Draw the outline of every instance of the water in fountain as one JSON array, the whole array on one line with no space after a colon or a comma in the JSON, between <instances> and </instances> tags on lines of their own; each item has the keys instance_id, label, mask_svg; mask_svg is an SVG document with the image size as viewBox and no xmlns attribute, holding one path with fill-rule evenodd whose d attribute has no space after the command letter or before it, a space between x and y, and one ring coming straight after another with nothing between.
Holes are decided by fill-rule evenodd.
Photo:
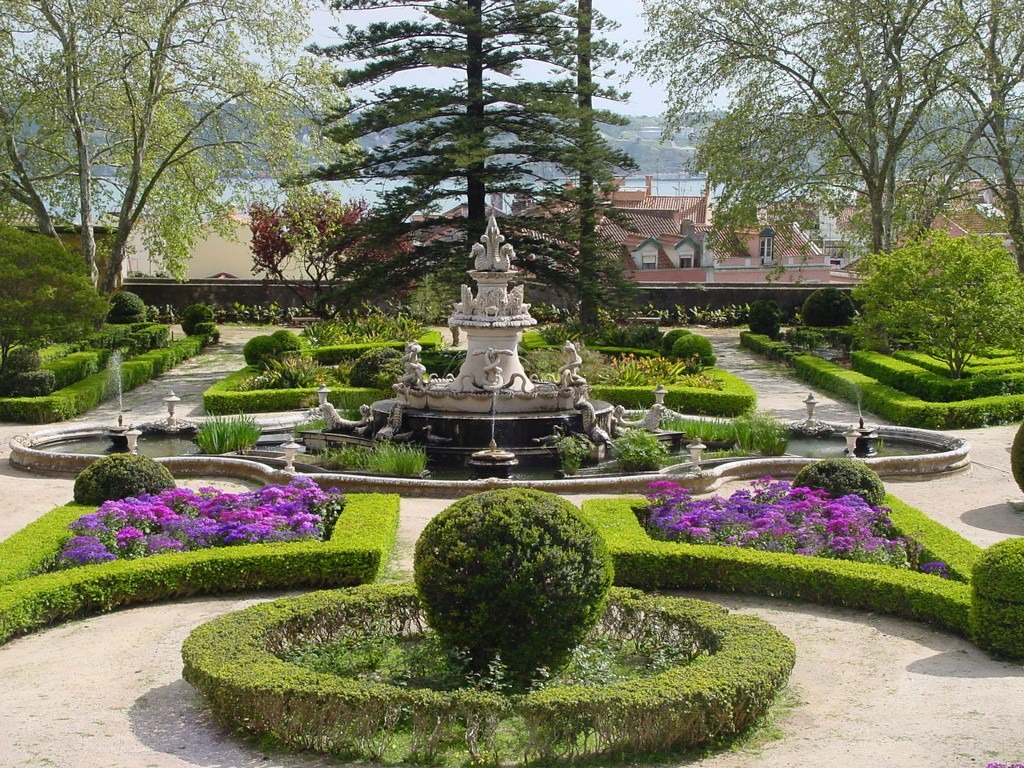
<instances>
[{"instance_id":1,"label":"water in fountain","mask_svg":"<svg viewBox=\"0 0 1024 768\"><path fill-rule=\"evenodd\" d=\"M123 355L120 350L114 350L111 354L108 363L108 380L112 380L114 383L117 401L118 423L121 424L123 420L123 392L122 369Z\"/></svg>"}]
</instances>

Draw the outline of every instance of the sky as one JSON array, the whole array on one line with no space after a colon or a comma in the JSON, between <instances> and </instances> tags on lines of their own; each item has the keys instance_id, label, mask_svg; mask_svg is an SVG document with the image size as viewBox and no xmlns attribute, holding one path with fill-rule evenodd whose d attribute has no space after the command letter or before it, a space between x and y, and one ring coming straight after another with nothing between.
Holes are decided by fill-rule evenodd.
<instances>
[{"instance_id":1,"label":"sky","mask_svg":"<svg viewBox=\"0 0 1024 768\"><path fill-rule=\"evenodd\" d=\"M641 0L594 0L595 9L619 24L619 28L607 34L608 38L618 43L625 49L643 39L646 32ZM618 73L624 80L620 89L629 91L631 95L628 102L602 105L626 115L660 115L663 111L664 89L661 84L648 82L641 78L626 79L629 74L629 64L618 64ZM359 26L384 18L391 19L397 18L394 12L372 11L349 12L339 16L333 16L329 11L321 10L313 13L314 40L319 44L328 45L339 38L331 30L332 25L343 27L350 23Z\"/></svg>"}]
</instances>

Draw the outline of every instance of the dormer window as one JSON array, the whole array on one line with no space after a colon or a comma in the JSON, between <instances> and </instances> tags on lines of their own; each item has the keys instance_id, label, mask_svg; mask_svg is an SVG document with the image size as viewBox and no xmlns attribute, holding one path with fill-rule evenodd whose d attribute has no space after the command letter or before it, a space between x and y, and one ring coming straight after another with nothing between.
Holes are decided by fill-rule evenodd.
<instances>
[{"instance_id":1,"label":"dormer window","mask_svg":"<svg viewBox=\"0 0 1024 768\"><path fill-rule=\"evenodd\" d=\"M766 265L773 264L775 260L775 239L776 233L771 227L767 227L761 231L759 238L759 244L761 264Z\"/></svg>"},{"instance_id":2,"label":"dormer window","mask_svg":"<svg viewBox=\"0 0 1024 768\"><path fill-rule=\"evenodd\" d=\"M641 270L652 270L657 268L657 253L647 252L643 252L642 257Z\"/></svg>"}]
</instances>

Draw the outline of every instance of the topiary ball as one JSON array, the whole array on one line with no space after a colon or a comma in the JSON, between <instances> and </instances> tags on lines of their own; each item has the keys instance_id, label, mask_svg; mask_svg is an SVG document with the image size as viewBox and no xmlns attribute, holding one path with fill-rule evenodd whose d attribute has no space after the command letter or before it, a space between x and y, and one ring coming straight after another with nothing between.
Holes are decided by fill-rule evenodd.
<instances>
[{"instance_id":1,"label":"topiary ball","mask_svg":"<svg viewBox=\"0 0 1024 768\"><path fill-rule=\"evenodd\" d=\"M752 333L766 335L773 339L777 339L781 328L782 312L779 306L775 301L765 300L757 300L750 305L748 316L749 328Z\"/></svg>"},{"instance_id":2,"label":"topiary ball","mask_svg":"<svg viewBox=\"0 0 1024 768\"><path fill-rule=\"evenodd\" d=\"M204 304L194 304L185 308L181 314L180 323L184 333L188 336L200 335L201 333L197 328L200 324L211 323L215 322L215 315L214 311L211 307Z\"/></svg>"},{"instance_id":3,"label":"topiary ball","mask_svg":"<svg viewBox=\"0 0 1024 768\"><path fill-rule=\"evenodd\" d=\"M146 306L144 301L137 295L131 292L122 290L112 296L110 300L110 307L105 322L112 324L128 324L146 321Z\"/></svg>"},{"instance_id":4,"label":"topiary ball","mask_svg":"<svg viewBox=\"0 0 1024 768\"><path fill-rule=\"evenodd\" d=\"M1014 479L1020 489L1024 492L1024 423L1018 429L1011 447L1010 458L1011 468Z\"/></svg>"},{"instance_id":5,"label":"topiary ball","mask_svg":"<svg viewBox=\"0 0 1024 768\"><path fill-rule=\"evenodd\" d=\"M827 491L834 499L851 494L856 494L871 506L879 506L884 503L886 492L882 481L878 474L859 461L842 458L835 458L819 461L804 467L794 477L793 483L794 487L805 487Z\"/></svg>"},{"instance_id":6,"label":"topiary ball","mask_svg":"<svg viewBox=\"0 0 1024 768\"><path fill-rule=\"evenodd\" d=\"M428 523L415 548L415 581L428 622L447 647L462 654L469 672L486 673L499 658L513 685L526 688L538 675L538 669L558 670L601 617L613 575L612 561L601 535L580 516L575 506L556 495L528 489L503 489L481 493L457 501Z\"/></svg>"},{"instance_id":7,"label":"topiary ball","mask_svg":"<svg viewBox=\"0 0 1024 768\"><path fill-rule=\"evenodd\" d=\"M293 332L281 329L271 334L271 338L275 340L279 354L285 354L302 350L302 343L300 337Z\"/></svg>"},{"instance_id":8,"label":"topiary ball","mask_svg":"<svg viewBox=\"0 0 1024 768\"><path fill-rule=\"evenodd\" d=\"M694 361L701 367L712 367L715 363L715 358L710 341L706 338L697 334L691 333L680 337L673 343L671 356L678 359L688 361Z\"/></svg>"},{"instance_id":9,"label":"topiary ball","mask_svg":"<svg viewBox=\"0 0 1024 768\"><path fill-rule=\"evenodd\" d=\"M815 327L834 327L850 325L856 313L856 309L848 293L832 287L817 290L810 294L805 301L801 310L801 323L806 326Z\"/></svg>"},{"instance_id":10,"label":"topiary ball","mask_svg":"<svg viewBox=\"0 0 1024 768\"><path fill-rule=\"evenodd\" d=\"M677 328L667 332L663 337L661 343L662 352L666 355L671 355L673 346L677 339L692 333L689 329Z\"/></svg>"},{"instance_id":11,"label":"topiary ball","mask_svg":"<svg viewBox=\"0 0 1024 768\"><path fill-rule=\"evenodd\" d=\"M405 371L401 353L397 350L386 347L381 347L368 350L360 355L353 364L349 373L349 382L352 387L365 387L379 389L388 389L401 378Z\"/></svg>"},{"instance_id":12,"label":"topiary ball","mask_svg":"<svg viewBox=\"0 0 1024 768\"><path fill-rule=\"evenodd\" d=\"M277 350L277 345L274 339L269 335L260 335L252 338L247 341L243 348L243 356L247 364L251 366L255 365L259 365L274 357Z\"/></svg>"},{"instance_id":13,"label":"topiary ball","mask_svg":"<svg viewBox=\"0 0 1024 768\"><path fill-rule=\"evenodd\" d=\"M979 646L1002 656L1024 660L1024 538L1013 538L998 543L985 550L975 566L971 581L972 598L969 614L969 625L972 637Z\"/></svg>"},{"instance_id":14,"label":"topiary ball","mask_svg":"<svg viewBox=\"0 0 1024 768\"><path fill-rule=\"evenodd\" d=\"M101 457L78 475L74 485L74 500L80 504L99 505L105 501L156 493L176 487L174 479L166 468L151 458L142 455L123 453Z\"/></svg>"}]
</instances>

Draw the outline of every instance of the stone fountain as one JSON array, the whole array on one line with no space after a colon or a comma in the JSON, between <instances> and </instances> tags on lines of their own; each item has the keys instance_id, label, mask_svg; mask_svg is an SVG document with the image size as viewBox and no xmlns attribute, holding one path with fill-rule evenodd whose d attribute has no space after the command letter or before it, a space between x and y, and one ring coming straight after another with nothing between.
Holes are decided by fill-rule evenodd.
<instances>
[{"instance_id":1,"label":"stone fountain","mask_svg":"<svg viewBox=\"0 0 1024 768\"><path fill-rule=\"evenodd\" d=\"M551 444L561 435L584 434L602 451L613 431L613 409L609 403L589 400L589 386L578 370L583 363L574 345L568 342L563 349L565 361L554 380L544 380L526 374L519 356L518 345L522 330L537 324L524 300L523 285L510 286L517 273L511 263L515 255L492 215L484 235L472 249L473 269L468 272L477 287L461 286L461 298L447 324L455 331L466 334L468 356L456 375L427 377L419 356L421 349L414 341L405 344L405 373L393 387L394 397L365 408L359 420L340 419L328 402L321 407L327 424L323 442L407 441L425 445L432 459L447 464L478 464L491 458L511 466L512 460L529 463L552 462Z\"/></svg>"}]
</instances>

